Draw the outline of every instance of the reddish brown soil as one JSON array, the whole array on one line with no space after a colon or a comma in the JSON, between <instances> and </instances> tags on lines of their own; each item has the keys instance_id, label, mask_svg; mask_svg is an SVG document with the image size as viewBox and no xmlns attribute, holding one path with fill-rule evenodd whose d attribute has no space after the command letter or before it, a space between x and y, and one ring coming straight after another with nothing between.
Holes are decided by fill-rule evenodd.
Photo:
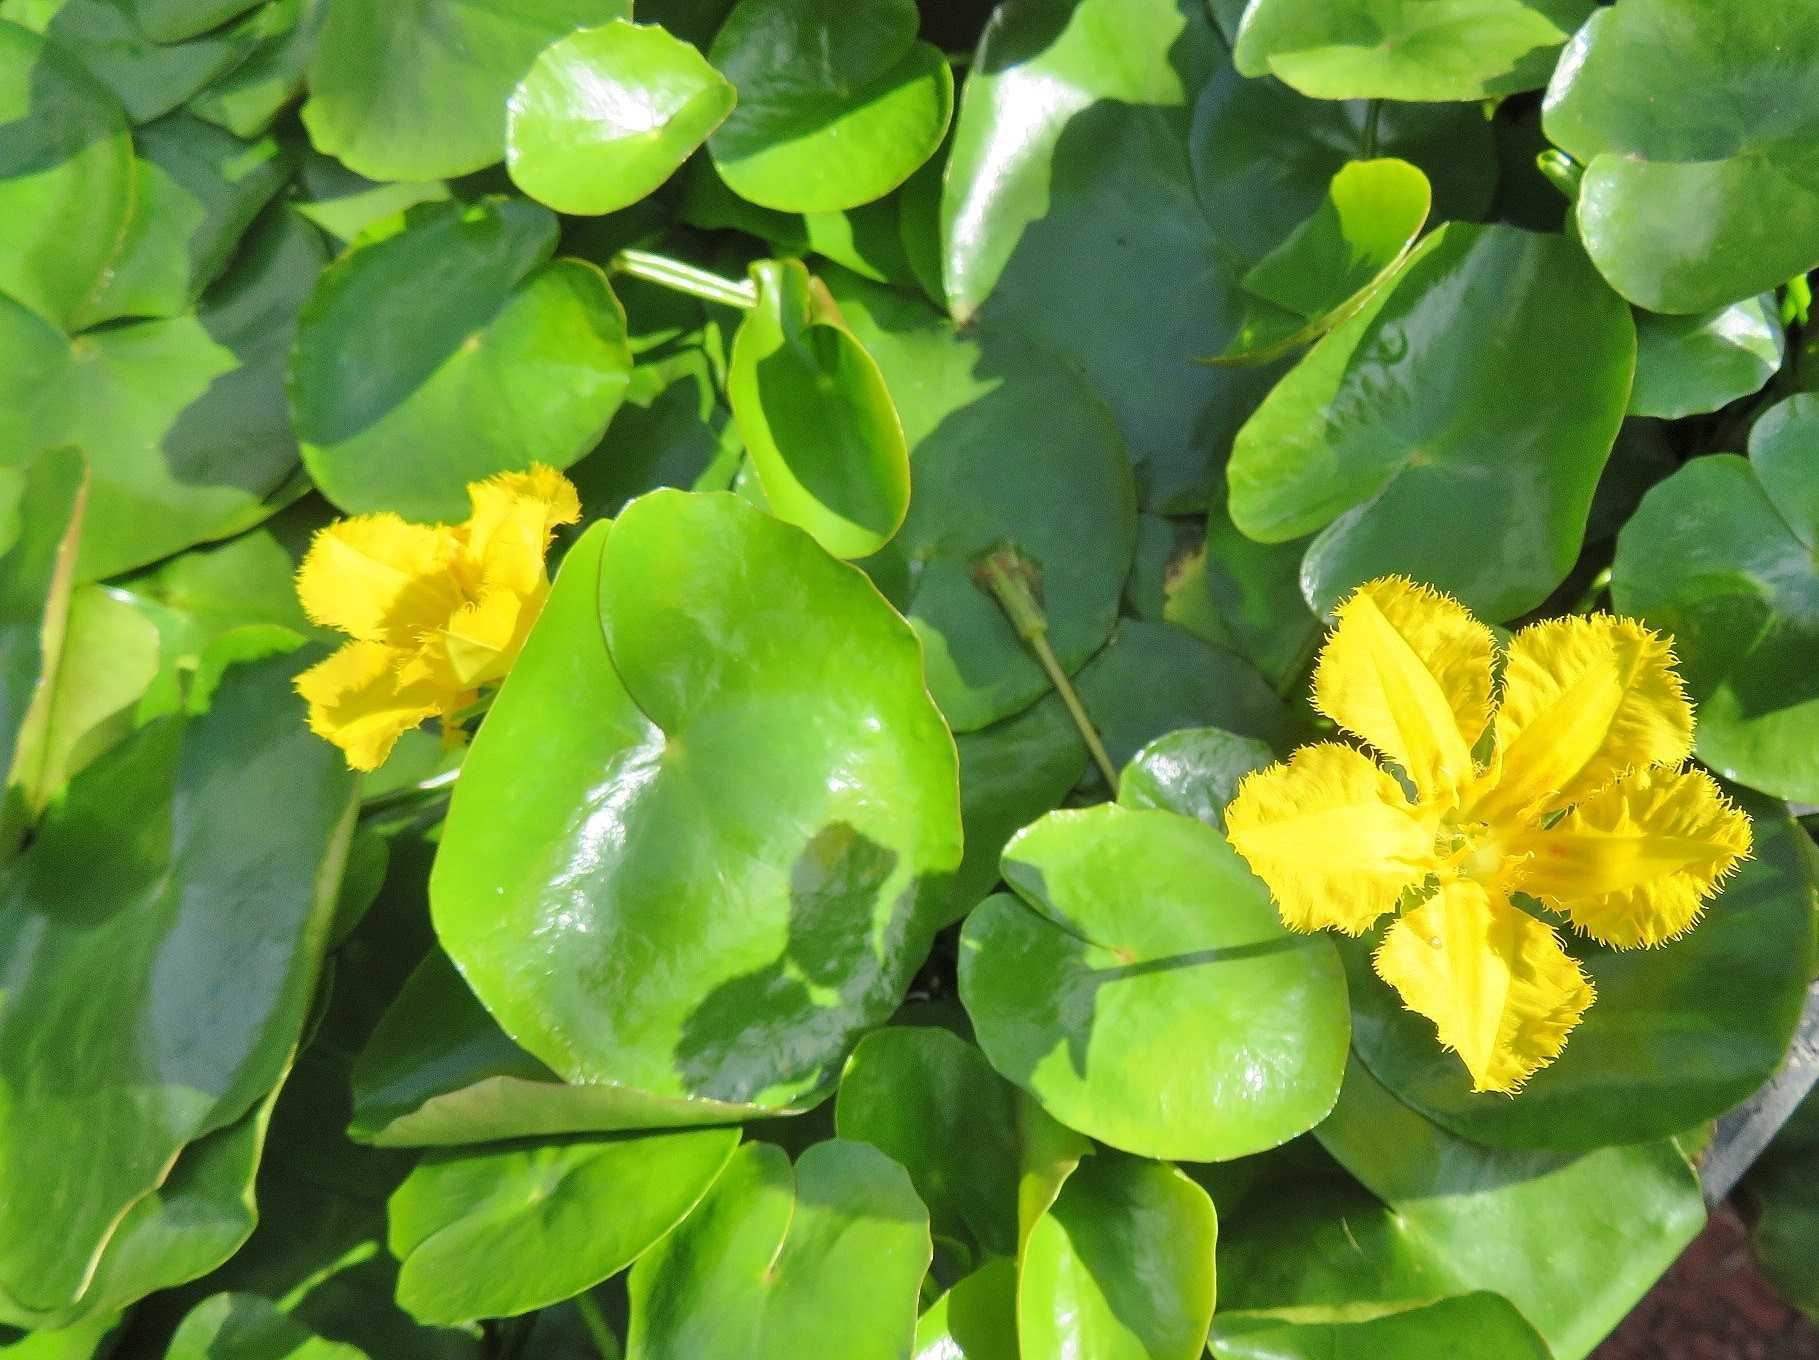
<instances>
[{"instance_id":1,"label":"reddish brown soil","mask_svg":"<svg viewBox=\"0 0 1819 1360\"><path fill-rule=\"evenodd\" d=\"M1819 1329L1780 1299L1758 1270L1750 1253L1746 1229L1727 1205L1714 1213L1709 1226L1610 1338L1595 1351L1593 1360L1819 1360Z\"/></svg>"}]
</instances>

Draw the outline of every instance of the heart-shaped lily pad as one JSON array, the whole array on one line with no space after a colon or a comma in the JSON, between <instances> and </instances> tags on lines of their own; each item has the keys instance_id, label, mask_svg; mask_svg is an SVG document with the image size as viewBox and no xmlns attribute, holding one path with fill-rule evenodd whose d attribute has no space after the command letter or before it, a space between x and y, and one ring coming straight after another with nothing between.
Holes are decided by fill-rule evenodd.
<instances>
[{"instance_id":1,"label":"heart-shaped lily pad","mask_svg":"<svg viewBox=\"0 0 1819 1360\"><path fill-rule=\"evenodd\" d=\"M58 45L15 24L0 20L0 290L61 327L73 325L102 289L120 251L133 201L135 173L132 139L120 104Z\"/></svg>"},{"instance_id":2,"label":"heart-shaped lily pad","mask_svg":"<svg viewBox=\"0 0 1819 1360\"><path fill-rule=\"evenodd\" d=\"M767 504L779 517L808 531L828 551L839 557L864 557L883 547L902 524L910 503L909 455L902 426L878 366L846 326L832 297L799 261L760 261L751 268L758 298L735 335L726 383L728 397Z\"/></svg>"},{"instance_id":3,"label":"heart-shaped lily pad","mask_svg":"<svg viewBox=\"0 0 1819 1360\"><path fill-rule=\"evenodd\" d=\"M1819 396L1801 393L1764 413L1751 432L1749 459L1723 454L1695 459L1650 491L1620 534L1612 575L1613 602L1622 612L1639 616L1672 635L1689 689L1699 704L1695 747L1701 759L1728 778L1780 797L1819 802L1819 679L1812 664L1819 637Z\"/></svg>"},{"instance_id":4,"label":"heart-shaped lily pad","mask_svg":"<svg viewBox=\"0 0 1819 1360\"><path fill-rule=\"evenodd\" d=\"M953 109L953 77L941 50L916 38L919 16L915 0L871 0L863 6L829 5L823 0L739 0L712 43L709 58L738 91L738 105L709 142L709 153L726 184L753 204L788 212L833 212L875 200L906 180L940 145Z\"/></svg>"},{"instance_id":5,"label":"heart-shaped lily pad","mask_svg":"<svg viewBox=\"0 0 1819 1360\"><path fill-rule=\"evenodd\" d=\"M374 180L423 180L470 173L500 161L506 154L506 102L544 47L575 30L630 16L630 0L389 0L385 5L331 4L309 71L310 96L301 113L313 145Z\"/></svg>"},{"instance_id":6,"label":"heart-shaped lily pad","mask_svg":"<svg viewBox=\"0 0 1819 1360\"><path fill-rule=\"evenodd\" d=\"M1542 121L1548 138L1585 166L1575 213L1588 252L1612 287L1639 305L1658 312L1697 313L1761 293L1819 264L1819 8L1809 0L1735 0L1718 6L1702 0L1627 0L1621 7L1599 7L1562 55L1547 94ZM1671 116L1664 116L1660 93L1675 90Z\"/></svg>"},{"instance_id":7,"label":"heart-shaped lily pad","mask_svg":"<svg viewBox=\"0 0 1819 1360\"><path fill-rule=\"evenodd\" d=\"M77 572L84 580L109 576L259 522L272 512L267 499L295 469L297 452L282 382L295 318L325 259L320 238L309 225L286 211L273 216L251 237L237 262L190 314L97 329L71 340L23 308L0 297L0 456L71 443L88 455L92 483Z\"/></svg>"},{"instance_id":8,"label":"heart-shaped lily pad","mask_svg":"<svg viewBox=\"0 0 1819 1360\"><path fill-rule=\"evenodd\" d=\"M1398 1360L1554 1360L1553 1354L1517 1309L1500 1295L1479 1291L1428 1302L1253 1312L1222 1312L1214 1323L1210 1354L1217 1360L1325 1360L1344 1355L1394 1357Z\"/></svg>"},{"instance_id":9,"label":"heart-shaped lily pad","mask_svg":"<svg viewBox=\"0 0 1819 1360\"><path fill-rule=\"evenodd\" d=\"M638 1261L629 1277L631 1315L627 1360L693 1360L706 1356L738 1356L756 1360L794 1360L805 1355L839 1356L843 1360L900 1360L909 1353L916 1324L918 1292L932 1253L926 1214L903 1169L868 1144L838 1140L813 1144L792 1167L782 1148L759 1142L740 1147L705 1200L676 1230Z\"/></svg>"},{"instance_id":10,"label":"heart-shaped lily pad","mask_svg":"<svg viewBox=\"0 0 1819 1360\"><path fill-rule=\"evenodd\" d=\"M354 781L337 752L309 733L289 681L299 661L283 655L229 669L203 717L173 716L149 725L81 774L39 825L36 838L0 881L0 1151L17 1179L0 1206L0 1296L15 1310L46 1312L74 1304L127 1208L162 1182L183 1145L239 1120L274 1085L299 1037L317 978L352 820ZM211 999L210 1006L169 1004L174 986ZM44 1088L46 1065L62 1075L56 1091Z\"/></svg>"},{"instance_id":11,"label":"heart-shaped lily pad","mask_svg":"<svg viewBox=\"0 0 1819 1360\"><path fill-rule=\"evenodd\" d=\"M1636 377L1628 409L1630 415L1673 419L1716 410L1732 401L1760 390L1781 366L1787 345L1771 293L1698 314L1674 316L1641 311L1636 314L1638 349Z\"/></svg>"},{"instance_id":12,"label":"heart-shaped lily pad","mask_svg":"<svg viewBox=\"0 0 1819 1360\"><path fill-rule=\"evenodd\" d=\"M1272 764L1276 756L1267 744L1214 727L1182 729L1160 737L1140 750L1122 770L1116 799L1120 805L1136 810L1164 810L1195 818L1218 831L1224 831L1224 813L1244 775Z\"/></svg>"},{"instance_id":13,"label":"heart-shaped lily pad","mask_svg":"<svg viewBox=\"0 0 1819 1360\"><path fill-rule=\"evenodd\" d=\"M514 1316L568 1299L627 1267L687 1216L721 1173L740 1142L737 1127L612 1138L583 1138L434 1154L423 1159L392 1195L388 1207L388 1248L402 1262L397 1289L400 1304L423 1324L460 1324L479 1318Z\"/></svg>"},{"instance_id":14,"label":"heart-shaped lily pad","mask_svg":"<svg viewBox=\"0 0 1819 1360\"><path fill-rule=\"evenodd\" d=\"M557 221L546 209L518 199L427 205L412 215L403 231L348 252L328 269L300 318L291 375L292 403L306 466L324 494L348 512L394 510L409 519L455 521L466 516L468 482L538 462L563 468L593 448L624 395L631 365L624 314L599 268L576 259L549 260L556 243ZM395 307L401 295L414 300L407 312Z\"/></svg>"},{"instance_id":15,"label":"heart-shaped lily pad","mask_svg":"<svg viewBox=\"0 0 1819 1360\"><path fill-rule=\"evenodd\" d=\"M1060 1122L1129 1152L1202 1161L1224 1160L1274 1147L1316 1124L1332 1106L1344 1066L1349 1030L1343 972L1328 940L1286 932L1264 890L1216 830L1177 814L1103 805L1048 815L1013 839L1004 854L1003 875L1017 892L988 898L968 919L961 938L959 986L984 1052L1000 1072L1033 1094Z\"/></svg>"},{"instance_id":16,"label":"heart-shaped lily pad","mask_svg":"<svg viewBox=\"0 0 1819 1360\"><path fill-rule=\"evenodd\" d=\"M1090 1356L1097 1360L1195 1360L1204 1354L1215 1301L1216 1214L1207 1193L1175 1167L1106 1152L1084 1158L1030 1234L1018 1274L1018 1332L1024 1356Z\"/></svg>"},{"instance_id":17,"label":"heart-shaped lily pad","mask_svg":"<svg viewBox=\"0 0 1819 1360\"><path fill-rule=\"evenodd\" d=\"M1242 532L1266 542L1283 542L1323 528L1304 556L1301 585L1310 603L1322 613L1360 582L1397 571L1433 583L1490 620L1509 619L1541 602L1565 577L1580 550L1593 492L1625 412L1634 368L1634 329L1627 310L1601 283L1574 241L1505 227L1450 223L1425 238L1399 276L1308 353L1239 432L1228 470L1231 518ZM1431 533L1435 505L1481 532L1464 535ZM1481 550L1486 534L1496 538L1498 552ZM1563 368L1560 353L1582 357Z\"/></svg>"},{"instance_id":18,"label":"heart-shaped lily pad","mask_svg":"<svg viewBox=\"0 0 1819 1360\"><path fill-rule=\"evenodd\" d=\"M571 214L604 214L629 206L659 187L726 117L736 103L733 87L692 47L659 28L621 21L571 34L545 48L511 97L507 123L507 158L512 180L526 193L558 211Z\"/></svg>"},{"instance_id":19,"label":"heart-shaped lily pad","mask_svg":"<svg viewBox=\"0 0 1819 1360\"><path fill-rule=\"evenodd\" d=\"M437 933L475 992L516 1041L570 1082L609 1082L668 1099L697 1097L786 1109L830 1087L853 1038L895 1009L945 907L944 882L961 857L956 762L952 741L922 683L918 643L860 573L829 558L808 536L725 495L658 491L631 503L611 526L595 526L569 552L542 617L474 743L454 797L430 886Z\"/></svg>"},{"instance_id":20,"label":"heart-shaped lily pad","mask_svg":"<svg viewBox=\"0 0 1819 1360\"><path fill-rule=\"evenodd\" d=\"M1318 338L1357 311L1374 291L1385 284L1405 259L1427 219L1433 194L1424 173L1406 162L1394 159L1351 161L1336 172L1320 206L1241 278L1246 310L1237 333L1226 349L1207 362L1257 364L1276 359Z\"/></svg>"},{"instance_id":21,"label":"heart-shaped lily pad","mask_svg":"<svg viewBox=\"0 0 1819 1360\"><path fill-rule=\"evenodd\" d=\"M894 1025L867 1036L854 1051L843 1074L834 1112L837 1136L873 1144L905 1168L929 1212L934 1236L972 1244L974 1253L1007 1256L1016 1251L1019 1160L1015 1090L996 1073L977 1048L943 1029Z\"/></svg>"},{"instance_id":22,"label":"heart-shaped lily pad","mask_svg":"<svg viewBox=\"0 0 1819 1360\"><path fill-rule=\"evenodd\" d=\"M1235 65L1247 76L1273 75L1306 94L1325 99L1379 98L1412 101L1462 101L1486 99L1543 86L1552 72L1559 49L1593 10L1593 0L1407 0L1254 0L1245 10L1234 47Z\"/></svg>"},{"instance_id":23,"label":"heart-shaped lily pad","mask_svg":"<svg viewBox=\"0 0 1819 1360\"><path fill-rule=\"evenodd\" d=\"M1122 440L1104 403L1063 359L1000 325L983 323L961 331L914 298L839 273L830 288L858 338L877 361L902 421L914 484L907 518L891 542L862 565L923 637L931 691L955 731L971 731L1026 708L1051 687L1048 678L997 603L976 580L977 563L989 552L1009 544L1038 571L1049 643L1065 671L1075 671L1102 645L1113 626L1134 540L1134 491Z\"/></svg>"}]
</instances>

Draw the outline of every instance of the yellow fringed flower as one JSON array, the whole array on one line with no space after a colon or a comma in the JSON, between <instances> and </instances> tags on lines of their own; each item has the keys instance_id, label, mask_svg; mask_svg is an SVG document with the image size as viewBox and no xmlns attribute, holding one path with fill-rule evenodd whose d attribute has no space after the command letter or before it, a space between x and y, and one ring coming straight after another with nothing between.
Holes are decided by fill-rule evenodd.
<instances>
[{"instance_id":1,"label":"yellow fringed flower","mask_svg":"<svg viewBox=\"0 0 1819 1360\"><path fill-rule=\"evenodd\" d=\"M1314 700L1321 713L1393 762L1411 790L1348 744L1318 743L1244 779L1226 813L1229 839L1271 890L1285 925L1304 932L1326 927L1361 935L1389 912L1399 912L1373 957L1377 971L1465 1062L1476 1090L1511 1092L1558 1055L1595 994L1553 928L1512 901L1518 891L1565 915L1575 929L1617 949L1659 944L1690 930L1716 886L1751 850L1750 822L1707 774L1687 768L1694 721L1667 640L1632 620L1601 615L1544 621L1516 633L1505 651L1501 691L1493 696L1494 635L1454 600L1403 577L1365 583L1341 604L1315 670ZM1488 728L1487 757L1475 755Z\"/></svg>"},{"instance_id":2,"label":"yellow fringed flower","mask_svg":"<svg viewBox=\"0 0 1819 1360\"><path fill-rule=\"evenodd\" d=\"M434 716L444 721L474 703L481 688L499 683L514 663L550 589L544 561L555 527L580 518L578 494L562 473L535 465L528 472L503 474L468 486L473 514L461 525L418 525L386 512L338 521L317 533L296 577L298 595L309 618L355 639L296 678L296 688L308 703L310 728L342 749L351 768L371 771L384 762L401 734Z\"/></svg>"}]
</instances>

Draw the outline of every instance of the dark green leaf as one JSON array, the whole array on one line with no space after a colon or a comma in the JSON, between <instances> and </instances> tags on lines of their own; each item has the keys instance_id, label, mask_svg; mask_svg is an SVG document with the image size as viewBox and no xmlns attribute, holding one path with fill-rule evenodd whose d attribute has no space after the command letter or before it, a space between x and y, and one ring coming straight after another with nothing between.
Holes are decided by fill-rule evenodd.
<instances>
[{"instance_id":1,"label":"dark green leaf","mask_svg":"<svg viewBox=\"0 0 1819 1360\"><path fill-rule=\"evenodd\" d=\"M1137 753L1122 770L1117 795L1119 805L1137 810L1160 809L1195 818L1218 831L1224 831L1224 812L1244 775L1272 764L1276 756L1266 744L1214 727L1181 729L1154 740Z\"/></svg>"},{"instance_id":2,"label":"dark green leaf","mask_svg":"<svg viewBox=\"0 0 1819 1360\"><path fill-rule=\"evenodd\" d=\"M1629 415L1672 419L1717 410L1725 404L1760 390L1782 364L1786 342L1771 293L1699 314L1679 316L1642 312L1636 314L1638 349L1636 377L1628 408Z\"/></svg>"}]
</instances>

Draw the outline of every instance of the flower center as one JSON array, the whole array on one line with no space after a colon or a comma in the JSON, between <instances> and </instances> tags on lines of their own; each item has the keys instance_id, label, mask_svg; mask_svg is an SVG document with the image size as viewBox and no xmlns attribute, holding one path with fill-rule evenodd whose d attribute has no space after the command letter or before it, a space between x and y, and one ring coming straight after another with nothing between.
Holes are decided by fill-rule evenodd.
<instances>
[{"instance_id":1,"label":"flower center","mask_svg":"<svg viewBox=\"0 0 1819 1360\"><path fill-rule=\"evenodd\" d=\"M1436 854L1450 875L1467 878L1489 885L1503 877L1509 864L1509 848L1504 837L1494 832L1486 823L1461 820L1455 812L1443 819L1436 833Z\"/></svg>"}]
</instances>

